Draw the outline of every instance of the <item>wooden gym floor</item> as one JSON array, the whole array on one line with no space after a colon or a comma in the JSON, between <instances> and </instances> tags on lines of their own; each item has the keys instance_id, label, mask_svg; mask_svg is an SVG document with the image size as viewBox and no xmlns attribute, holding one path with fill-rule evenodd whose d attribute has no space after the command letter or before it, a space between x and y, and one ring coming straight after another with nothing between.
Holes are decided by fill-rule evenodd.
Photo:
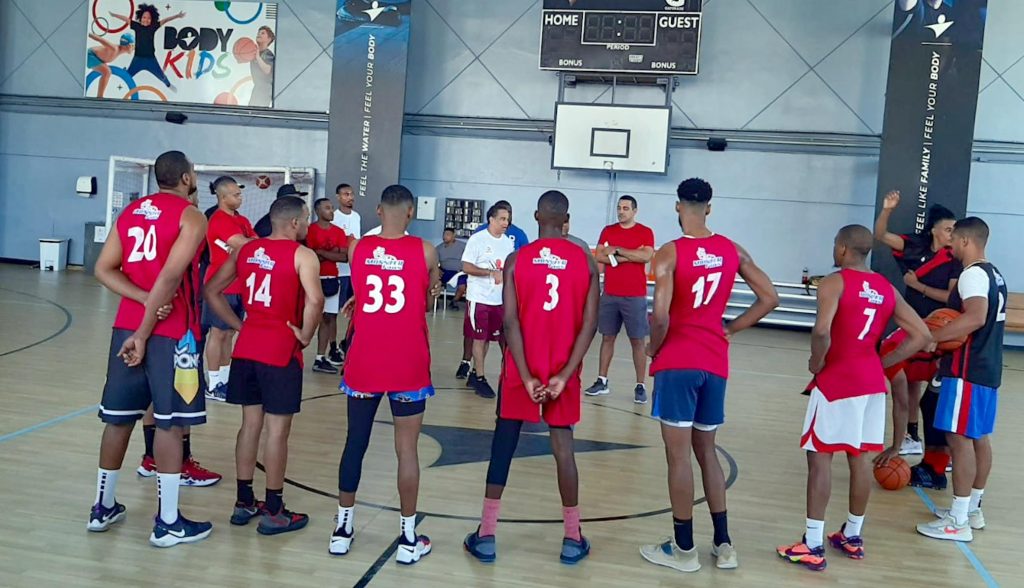
<instances>
[{"instance_id":1,"label":"wooden gym floor","mask_svg":"<svg viewBox=\"0 0 1024 588\"><path fill-rule=\"evenodd\" d=\"M234 499L233 444L241 414L235 406L212 404L208 424L193 431L193 448L203 464L226 476L217 487L182 489L182 509L189 517L214 521L214 534L202 543L161 551L147 545L155 506L154 482L133 475L142 451L141 432L136 432L118 484L118 499L128 507L129 517L107 533L91 535L84 528L93 498L100 425L94 414L103 384L110 327L118 299L81 271L44 274L21 266L0 266L0 497L0 584L7 586L64 586L139 585L160 582L210 586L309 585L440 586L671 586L972 586L1019 585L1020 560L1014 549L1024 525L1024 510L1016 509L1024 477L1017 451L1024 440L1024 400L1017 392L1024 382L1024 354L1008 352L995 446L996 464L984 503L989 526L967 547L917 536L913 525L929 518L926 499L947 506L950 493L874 492L865 529L868 558L858 563L829 552L829 569L820 575L778 559L774 546L797 540L803 531L805 462L797 443L804 413L808 335L761 328L735 338L726 425L718 435L724 463L733 481L729 494L730 530L741 560L738 571L717 571L710 560L711 521L703 504L695 509L695 533L704 569L690 576L645 563L637 546L671 534L660 429L632 399L632 368L622 339L611 372L613 395L584 401L583 421L577 429L582 511L585 532L594 545L590 559L573 568L558 563L562 527L553 464L542 433L524 433L520 450L534 455L515 459L502 515L515 521L499 525L500 560L494 565L479 564L464 553L460 544L479 516L495 403L477 398L452 377L461 351L461 312L432 317L434 380L439 395L428 404L421 453L420 531L432 537L434 553L414 567L400 569L386 552L398 533L395 467L388 411L383 405L365 463L353 552L342 558L329 557L326 544L333 529L338 462L345 434L346 416L336 377L305 372L304 406L293 427L285 500L290 507L313 517L307 530L272 538L258 536L253 527L232 527L227 521ZM833 531L845 520L847 477L843 459L837 459L826 530ZM596 344L584 368L585 387L596 377ZM497 380L498 353L490 354L487 376ZM256 491L262 493L264 480L257 472Z\"/></svg>"}]
</instances>

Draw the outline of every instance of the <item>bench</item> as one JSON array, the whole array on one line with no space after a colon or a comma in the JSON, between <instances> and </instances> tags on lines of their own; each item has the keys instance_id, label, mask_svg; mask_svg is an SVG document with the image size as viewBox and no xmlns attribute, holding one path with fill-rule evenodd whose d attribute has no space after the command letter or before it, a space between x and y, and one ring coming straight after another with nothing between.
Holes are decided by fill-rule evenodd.
<instances>
[{"instance_id":1,"label":"bench","mask_svg":"<svg viewBox=\"0 0 1024 588\"><path fill-rule=\"evenodd\" d=\"M1006 318L1006 331L1010 333L1024 333L1024 293L1009 293L1006 308L1007 317Z\"/></svg>"}]
</instances>

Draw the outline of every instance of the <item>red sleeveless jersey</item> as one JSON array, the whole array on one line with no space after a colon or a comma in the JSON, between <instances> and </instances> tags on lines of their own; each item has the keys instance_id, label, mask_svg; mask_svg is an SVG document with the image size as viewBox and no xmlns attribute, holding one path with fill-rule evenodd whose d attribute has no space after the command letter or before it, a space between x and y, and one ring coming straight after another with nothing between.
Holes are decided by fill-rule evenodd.
<instances>
[{"instance_id":1,"label":"red sleeveless jersey","mask_svg":"<svg viewBox=\"0 0 1024 588\"><path fill-rule=\"evenodd\" d=\"M423 239L407 236L397 239L387 239L377 236L368 236L358 241L350 261L352 286L355 298L353 320L354 332L346 359L344 380L348 387L362 393L408 392L431 386L429 336L425 312L430 275L425 261Z\"/></svg>"},{"instance_id":2,"label":"red sleeveless jersey","mask_svg":"<svg viewBox=\"0 0 1024 588\"><path fill-rule=\"evenodd\" d=\"M886 379L879 353L879 344L888 323L893 315L896 303L894 289L884 276L878 273L844 269L839 272L843 282L843 290L831 327L831 344L825 359L825 366L815 377L811 384L819 389L827 400L831 401L887 392Z\"/></svg>"},{"instance_id":3,"label":"red sleeveless jersey","mask_svg":"<svg viewBox=\"0 0 1024 588\"><path fill-rule=\"evenodd\" d=\"M545 384L565 366L569 359L576 339L582 327L585 307L591 279L587 252L565 238L539 239L518 250L514 272L515 290L527 364L532 374ZM510 351L506 350L503 387L522 388L522 379ZM566 389L580 388L580 373L578 369Z\"/></svg>"},{"instance_id":4,"label":"red sleeveless jersey","mask_svg":"<svg viewBox=\"0 0 1024 588\"><path fill-rule=\"evenodd\" d=\"M651 366L651 374L666 370L701 370L728 379L729 368L728 343L723 325L723 321L740 263L736 245L728 238L717 234L701 238L683 237L674 241L677 257L668 333Z\"/></svg>"},{"instance_id":5,"label":"red sleeveless jersey","mask_svg":"<svg viewBox=\"0 0 1024 588\"><path fill-rule=\"evenodd\" d=\"M122 246L121 270L133 284L148 292L152 290L158 276L164 267L180 232L181 219L185 210L193 204L176 194L159 193L136 200L124 208L114 225ZM153 334L179 340L190 328L196 338L200 337L198 302L199 298L199 281L198 262L202 249L201 245L176 291L172 301L173 309L167 318L156 323ZM113 327L134 331L141 326L145 312L145 306L127 298L122 298Z\"/></svg>"},{"instance_id":6,"label":"red sleeveless jersey","mask_svg":"<svg viewBox=\"0 0 1024 588\"><path fill-rule=\"evenodd\" d=\"M237 283L242 285L242 300L245 311L245 318L232 354L233 358L250 360L277 367L287 366L295 357L302 366L301 345L287 324L302 325L305 296L296 267L296 253L300 246L297 242L285 239L260 238L247 243L240 248L237 259Z\"/></svg>"}]
</instances>

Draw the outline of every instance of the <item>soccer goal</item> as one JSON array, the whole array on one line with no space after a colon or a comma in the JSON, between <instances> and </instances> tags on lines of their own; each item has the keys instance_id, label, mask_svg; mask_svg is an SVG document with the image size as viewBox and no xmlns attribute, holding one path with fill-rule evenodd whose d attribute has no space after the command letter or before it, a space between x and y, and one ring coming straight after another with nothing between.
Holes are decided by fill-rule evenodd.
<instances>
[{"instance_id":1,"label":"soccer goal","mask_svg":"<svg viewBox=\"0 0 1024 588\"><path fill-rule=\"evenodd\" d=\"M195 167L199 180L199 208L203 211L216 204L216 197L209 191L209 184L219 176L229 175L244 186L242 207L238 211L254 224L258 219L268 212L271 204L276 199L277 190L284 184L295 184L299 191L308 192L307 205L311 204L316 185L316 172L315 168L276 166L240 166L196 163ZM156 181L153 170L154 160L112 155L109 164L107 190L106 228L109 232L122 209L132 201L156 191Z\"/></svg>"}]
</instances>

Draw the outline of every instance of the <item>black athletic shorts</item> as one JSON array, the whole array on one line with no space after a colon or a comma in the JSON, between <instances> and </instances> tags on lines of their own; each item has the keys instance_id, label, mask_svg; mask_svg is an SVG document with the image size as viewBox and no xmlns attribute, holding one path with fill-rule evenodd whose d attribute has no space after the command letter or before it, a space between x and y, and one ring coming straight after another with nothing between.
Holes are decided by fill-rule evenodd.
<instances>
[{"instance_id":1,"label":"black athletic shorts","mask_svg":"<svg viewBox=\"0 0 1024 588\"><path fill-rule=\"evenodd\" d=\"M202 305L201 314L201 323L205 329L214 328L222 330L232 330L232 328L226 323L209 307L208 303L204 300ZM244 320L244 309L241 294L226 294L225 297L231 309L240 320Z\"/></svg>"},{"instance_id":2,"label":"black athletic shorts","mask_svg":"<svg viewBox=\"0 0 1024 588\"><path fill-rule=\"evenodd\" d=\"M148 340L143 364L129 368L117 354L124 342L134 331L114 328L112 334L108 362L107 375L98 416L103 422L111 424L127 424L142 418L152 403L156 425L162 428L193 426L206 423L205 397L200 384L198 349L190 333L180 341L155 335Z\"/></svg>"},{"instance_id":3,"label":"black athletic shorts","mask_svg":"<svg viewBox=\"0 0 1024 588\"><path fill-rule=\"evenodd\" d=\"M245 406L262 405L265 412L270 414L287 415L299 413L302 397L302 370L297 359L293 359L286 367L271 366L263 363L245 359L233 359L231 363L226 402Z\"/></svg>"}]
</instances>

